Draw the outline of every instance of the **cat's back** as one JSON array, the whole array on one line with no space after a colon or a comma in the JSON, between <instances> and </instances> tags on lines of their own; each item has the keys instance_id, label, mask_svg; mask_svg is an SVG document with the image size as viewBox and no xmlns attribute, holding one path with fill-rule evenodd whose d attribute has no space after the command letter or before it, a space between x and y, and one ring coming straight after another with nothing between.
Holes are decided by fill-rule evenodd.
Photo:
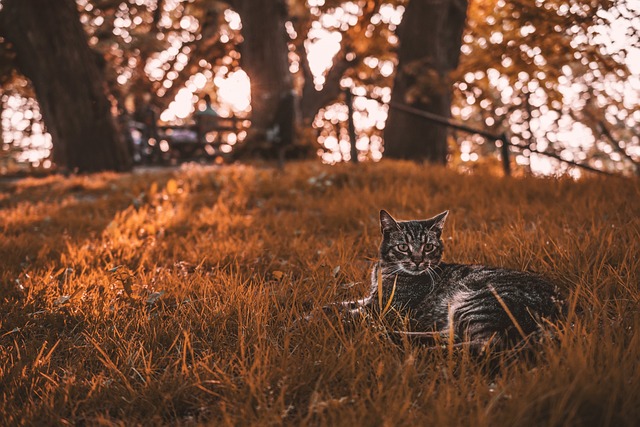
<instances>
[{"instance_id":1,"label":"cat's back","mask_svg":"<svg viewBox=\"0 0 640 427\"><path fill-rule=\"evenodd\" d=\"M508 290L509 288L546 292L557 292L557 288L548 280L538 273L472 264L453 264L441 263L440 268L440 276L441 286L447 286L450 288L458 288L465 291L480 291L485 289L490 286L497 290Z\"/></svg>"},{"instance_id":2,"label":"cat's back","mask_svg":"<svg viewBox=\"0 0 640 427\"><path fill-rule=\"evenodd\" d=\"M501 312L505 306L515 313L528 314L550 318L556 318L563 310L564 302L559 290L553 283L537 273L477 265L455 264L442 264L442 279L440 285L450 289L449 297L443 302L458 315L466 313L490 312L496 310Z\"/></svg>"}]
</instances>

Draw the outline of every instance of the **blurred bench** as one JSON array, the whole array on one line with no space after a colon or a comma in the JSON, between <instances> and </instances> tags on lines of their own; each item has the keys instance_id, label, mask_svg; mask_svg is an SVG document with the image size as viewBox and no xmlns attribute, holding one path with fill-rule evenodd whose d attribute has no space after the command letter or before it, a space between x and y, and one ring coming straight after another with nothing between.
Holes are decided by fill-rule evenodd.
<instances>
[{"instance_id":1,"label":"blurred bench","mask_svg":"<svg viewBox=\"0 0 640 427\"><path fill-rule=\"evenodd\" d=\"M229 117L231 118L207 115L197 115L195 127L198 141L205 143L207 143L206 136L212 132L217 132L216 138L219 142L220 140L221 133L228 132L239 132L241 129L242 120L236 117Z\"/></svg>"},{"instance_id":2,"label":"blurred bench","mask_svg":"<svg viewBox=\"0 0 640 427\"><path fill-rule=\"evenodd\" d=\"M220 154L225 154L218 151L219 147L224 144L223 135L229 133L238 133L246 126L245 122L247 119L235 117L223 117L208 115L195 115L195 124L189 125L168 125L159 127L160 139L168 143L170 151L177 154L178 157L183 159L193 157L200 151L207 155Z\"/></svg>"}]
</instances>

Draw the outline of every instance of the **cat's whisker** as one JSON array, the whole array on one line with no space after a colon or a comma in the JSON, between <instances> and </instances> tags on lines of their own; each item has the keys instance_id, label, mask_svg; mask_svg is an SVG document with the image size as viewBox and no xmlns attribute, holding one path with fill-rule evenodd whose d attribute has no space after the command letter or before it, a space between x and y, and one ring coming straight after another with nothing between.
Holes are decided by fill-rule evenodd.
<instances>
[{"instance_id":1,"label":"cat's whisker","mask_svg":"<svg viewBox=\"0 0 640 427\"><path fill-rule=\"evenodd\" d=\"M429 268L427 268L427 269L423 271L426 272L432 282L434 282L435 281L433 276Z\"/></svg>"},{"instance_id":2,"label":"cat's whisker","mask_svg":"<svg viewBox=\"0 0 640 427\"><path fill-rule=\"evenodd\" d=\"M436 270L435 268L431 267L429 267L430 271L434 274L437 279L440 280L440 276Z\"/></svg>"},{"instance_id":3,"label":"cat's whisker","mask_svg":"<svg viewBox=\"0 0 640 427\"><path fill-rule=\"evenodd\" d=\"M398 273L403 272L408 273L401 265L390 272L383 272L383 277L395 276Z\"/></svg>"}]
</instances>

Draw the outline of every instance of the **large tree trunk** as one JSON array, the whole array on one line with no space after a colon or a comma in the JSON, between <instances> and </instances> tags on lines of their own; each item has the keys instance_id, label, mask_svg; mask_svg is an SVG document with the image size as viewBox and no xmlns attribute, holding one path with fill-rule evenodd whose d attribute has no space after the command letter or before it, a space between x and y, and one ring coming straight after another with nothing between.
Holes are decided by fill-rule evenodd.
<instances>
[{"instance_id":1,"label":"large tree trunk","mask_svg":"<svg viewBox=\"0 0 640 427\"><path fill-rule=\"evenodd\" d=\"M436 0L428 1L410 0L398 31L399 38L398 65L391 99L392 103L404 104L446 117L450 117L451 97L451 85L447 74L458 66L461 43L461 38L466 18L467 0ZM426 160L434 163L447 164L447 129L442 126L391 107L384 134L385 157L416 160Z\"/></svg>"},{"instance_id":2,"label":"large tree trunk","mask_svg":"<svg viewBox=\"0 0 640 427\"><path fill-rule=\"evenodd\" d=\"M279 148L265 140L265 131L273 126L278 106L285 97L290 95L293 89L292 77L289 69L287 35L285 27L287 16L286 0L236 0L232 2L242 21L242 35L244 40L241 46L241 65L251 80L251 129L243 147L239 147L242 156L262 155L262 156L276 155ZM291 114L289 125L293 126L295 117Z\"/></svg>"},{"instance_id":3,"label":"large tree trunk","mask_svg":"<svg viewBox=\"0 0 640 427\"><path fill-rule=\"evenodd\" d=\"M52 136L54 162L60 167L81 172L108 170L126 170L131 168L130 156L116 127L107 96L103 75L98 66L94 52L89 48L86 35L79 20L79 14L74 0L5 0L0 15L1 34L14 46L18 68L33 84L47 130Z\"/></svg>"}]
</instances>

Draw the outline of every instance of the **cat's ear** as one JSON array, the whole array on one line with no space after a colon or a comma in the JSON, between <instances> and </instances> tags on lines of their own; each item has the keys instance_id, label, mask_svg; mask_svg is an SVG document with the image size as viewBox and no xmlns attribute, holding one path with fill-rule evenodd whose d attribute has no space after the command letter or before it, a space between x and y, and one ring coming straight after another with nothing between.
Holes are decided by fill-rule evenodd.
<instances>
[{"instance_id":1,"label":"cat's ear","mask_svg":"<svg viewBox=\"0 0 640 427\"><path fill-rule=\"evenodd\" d=\"M387 231L399 230L399 227L395 219L385 210L380 210L380 219L381 231L383 234Z\"/></svg>"},{"instance_id":2,"label":"cat's ear","mask_svg":"<svg viewBox=\"0 0 640 427\"><path fill-rule=\"evenodd\" d=\"M439 235L441 233L445 223L447 217L449 213L449 211L447 210L437 215L429 220L432 224L430 228L430 230L432 230L437 231Z\"/></svg>"}]
</instances>

